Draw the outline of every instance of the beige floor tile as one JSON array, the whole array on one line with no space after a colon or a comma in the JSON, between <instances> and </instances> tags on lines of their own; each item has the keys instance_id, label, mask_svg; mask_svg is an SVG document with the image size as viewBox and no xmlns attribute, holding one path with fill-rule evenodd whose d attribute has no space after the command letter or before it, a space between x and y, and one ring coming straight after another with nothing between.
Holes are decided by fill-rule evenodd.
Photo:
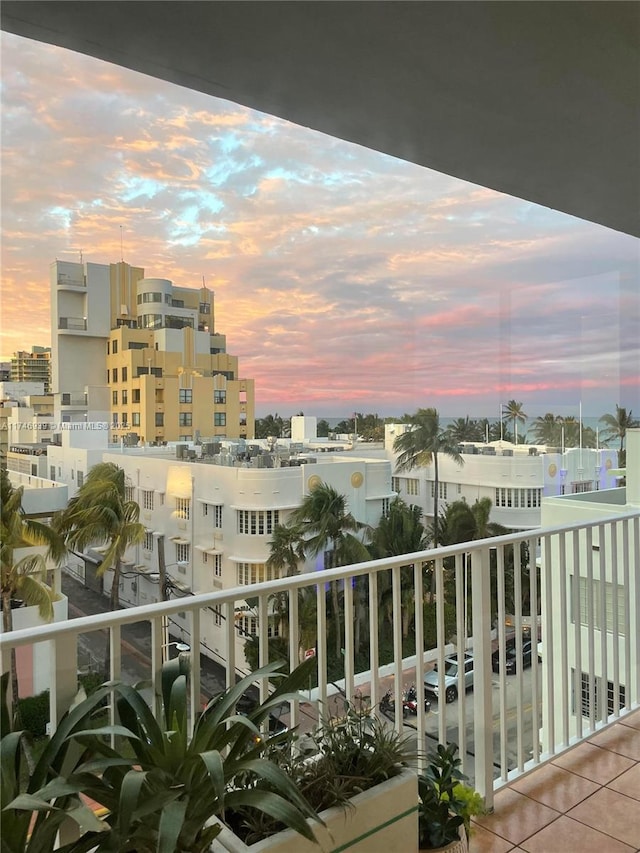
<instances>
[{"instance_id":1,"label":"beige floor tile","mask_svg":"<svg viewBox=\"0 0 640 853\"><path fill-rule=\"evenodd\" d=\"M607 787L624 794L637 800L640 800L640 763L634 766L609 783Z\"/></svg>"},{"instance_id":2,"label":"beige floor tile","mask_svg":"<svg viewBox=\"0 0 640 853\"><path fill-rule=\"evenodd\" d=\"M473 825L470 841L469 853L510 853L514 849L512 843L498 836L484 828L478 825Z\"/></svg>"},{"instance_id":3,"label":"beige floor tile","mask_svg":"<svg viewBox=\"0 0 640 853\"><path fill-rule=\"evenodd\" d=\"M616 724L589 738L588 742L612 751L636 761L640 761L640 730L633 727Z\"/></svg>"},{"instance_id":4,"label":"beige floor tile","mask_svg":"<svg viewBox=\"0 0 640 853\"><path fill-rule=\"evenodd\" d=\"M559 812L510 788L506 788L499 791L496 795L494 803L494 813L477 818L477 823L500 837L516 845L533 835L545 826L558 818Z\"/></svg>"},{"instance_id":5,"label":"beige floor tile","mask_svg":"<svg viewBox=\"0 0 640 853\"><path fill-rule=\"evenodd\" d=\"M640 842L640 809L635 800L609 788L602 788L571 810L566 816L576 820L626 844L633 845L635 849Z\"/></svg>"},{"instance_id":6,"label":"beige floor tile","mask_svg":"<svg viewBox=\"0 0 640 853\"><path fill-rule=\"evenodd\" d=\"M553 764L547 764L528 775L512 783L510 787L560 812L566 812L599 789L598 783L566 770Z\"/></svg>"},{"instance_id":7,"label":"beige floor tile","mask_svg":"<svg viewBox=\"0 0 640 853\"><path fill-rule=\"evenodd\" d=\"M589 742L585 742L553 759L553 764L591 780L601 785L606 784L633 766L633 760L617 753L599 747Z\"/></svg>"},{"instance_id":8,"label":"beige floor tile","mask_svg":"<svg viewBox=\"0 0 640 853\"><path fill-rule=\"evenodd\" d=\"M529 853L575 853L579 851L583 853L636 853L636 849L614 839L598 831L565 816L561 817L521 844L521 848Z\"/></svg>"},{"instance_id":9,"label":"beige floor tile","mask_svg":"<svg viewBox=\"0 0 640 853\"><path fill-rule=\"evenodd\" d=\"M625 725L636 728L636 729L640 729L640 711L635 711L621 719L620 722L621 725Z\"/></svg>"}]
</instances>

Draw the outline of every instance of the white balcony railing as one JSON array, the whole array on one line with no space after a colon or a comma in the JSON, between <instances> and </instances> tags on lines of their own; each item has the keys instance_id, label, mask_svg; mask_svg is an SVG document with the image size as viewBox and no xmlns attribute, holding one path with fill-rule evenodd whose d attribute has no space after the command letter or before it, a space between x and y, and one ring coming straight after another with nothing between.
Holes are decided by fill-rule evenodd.
<instances>
[{"instance_id":1,"label":"white balcony railing","mask_svg":"<svg viewBox=\"0 0 640 853\"><path fill-rule=\"evenodd\" d=\"M424 675L437 663L439 696L445 695L444 656L473 653L473 688L465 692L463 669L453 683L458 696L450 703L434 700L429 714L420 702L417 717L411 719L419 746L430 747L437 741L458 742L466 771L491 807L494 790L639 705L638 642L640 623L640 512L587 524L532 531L257 584L81 618L0 636L3 670L9 665L10 650L49 641L51 720L59 719L77 692L78 657L86 652L90 636L109 631L109 677L126 677L131 656L147 668L154 695L159 696L165 619L185 625L180 638L191 645L191 710L197 712L206 696L201 679L206 651L204 627L218 621L223 651L214 655L226 686L235 683L238 667L236 613L247 611L246 596L255 597L260 664L267 663L269 619L275 592L288 596L288 649L292 663L300 658L298 590L311 587L316 602L317 686L310 690L302 709L297 702L290 707L291 724L296 726L311 708L324 708L337 688L350 698L360 689L376 708L391 675L396 708L401 708L403 685L423 683ZM328 583L340 581L343 619L341 678L329 675ZM425 622L423 604L433 568L435 575L435 649L403 659L403 630L413 620L411 633L417 649L424 649L426 632L433 633L433 625ZM149 661L135 651L124 635L133 623L149 625ZM379 627L382 595L390 617L392 661L383 661ZM530 667L518 666L528 648L527 625L538 625L524 602L540 602L540 647L535 627L530 635L533 648ZM356 617L368 645L368 672L357 673L355 663ZM447 627L445 616L455 599L455 628ZM516 674L506 673L506 661L515 655ZM398 712L392 722L399 730L407 723ZM258 684L261 697L268 695L267 681Z\"/></svg>"}]
</instances>

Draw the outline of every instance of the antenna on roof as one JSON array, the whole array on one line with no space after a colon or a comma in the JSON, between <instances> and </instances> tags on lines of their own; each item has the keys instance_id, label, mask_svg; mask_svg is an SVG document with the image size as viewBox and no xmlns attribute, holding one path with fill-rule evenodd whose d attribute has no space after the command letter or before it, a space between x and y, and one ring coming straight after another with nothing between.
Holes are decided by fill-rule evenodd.
<instances>
[{"instance_id":1,"label":"antenna on roof","mask_svg":"<svg viewBox=\"0 0 640 853\"><path fill-rule=\"evenodd\" d=\"M121 252L121 262L123 262L123 229L121 225L120 226L120 232Z\"/></svg>"},{"instance_id":2,"label":"antenna on roof","mask_svg":"<svg viewBox=\"0 0 640 853\"><path fill-rule=\"evenodd\" d=\"M79 250L80 256L80 262L82 265L83 261L83 253L82 249Z\"/></svg>"}]
</instances>

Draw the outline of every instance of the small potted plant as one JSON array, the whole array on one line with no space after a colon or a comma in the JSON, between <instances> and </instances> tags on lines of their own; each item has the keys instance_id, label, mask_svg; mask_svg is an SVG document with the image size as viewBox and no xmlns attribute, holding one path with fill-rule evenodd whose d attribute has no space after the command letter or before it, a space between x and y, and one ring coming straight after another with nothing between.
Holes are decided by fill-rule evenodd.
<instances>
[{"instance_id":1,"label":"small potted plant","mask_svg":"<svg viewBox=\"0 0 640 853\"><path fill-rule=\"evenodd\" d=\"M418 845L420 850L441 851L448 853L466 853L471 829L471 817L485 812L483 798L470 786L466 784L466 778L459 769L461 761L456 755L458 748L455 743L445 747L441 743L431 755L427 769L418 777L418 793L419 797L418 816Z\"/></svg>"}]
</instances>

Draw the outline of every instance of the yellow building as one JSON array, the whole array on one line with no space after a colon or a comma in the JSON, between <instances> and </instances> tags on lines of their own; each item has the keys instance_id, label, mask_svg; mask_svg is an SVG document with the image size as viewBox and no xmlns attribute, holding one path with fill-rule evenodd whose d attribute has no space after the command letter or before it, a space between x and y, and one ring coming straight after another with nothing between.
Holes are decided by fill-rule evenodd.
<instances>
[{"instance_id":1,"label":"yellow building","mask_svg":"<svg viewBox=\"0 0 640 853\"><path fill-rule=\"evenodd\" d=\"M239 378L237 357L227 354L225 336L214 332L214 294L205 287L194 289L175 287L169 279L143 278L143 270L122 264L111 265L112 329L107 343L106 366L110 394L112 435L117 441L132 434L143 442L185 441L210 438L252 438L254 434L254 380Z\"/></svg>"}]
</instances>

